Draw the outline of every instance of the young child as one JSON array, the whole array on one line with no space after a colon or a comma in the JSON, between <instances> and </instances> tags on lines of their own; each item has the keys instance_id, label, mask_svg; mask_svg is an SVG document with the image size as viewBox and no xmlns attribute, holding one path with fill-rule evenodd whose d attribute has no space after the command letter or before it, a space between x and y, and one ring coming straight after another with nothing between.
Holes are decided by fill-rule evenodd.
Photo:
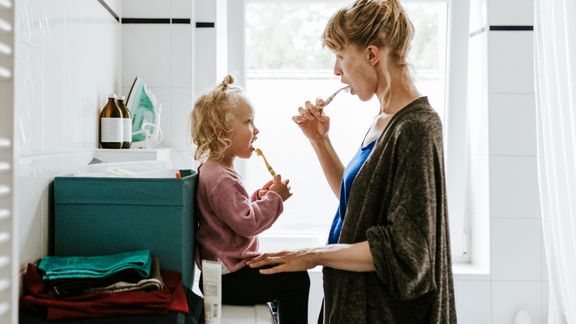
<instances>
[{"instance_id":1,"label":"young child","mask_svg":"<svg viewBox=\"0 0 576 324\"><path fill-rule=\"evenodd\" d=\"M250 196L244 187L240 176L234 169L233 163L236 158L250 158L254 150L253 143L257 138L258 130L254 124L254 109L239 87L233 86L234 78L228 74L216 88L200 97L196 102L191 117L192 139L197 148L194 158L202 163L198 166L199 178L196 201L201 214L197 236L197 241L199 245L197 263L200 268L202 260L220 261L223 265L222 288L222 304L249 305L273 301L277 301L280 324L291 323L307 323L308 296L310 283L307 272L293 272L270 276L260 274L258 269L253 269L245 265L246 261L258 255L258 242L257 235L270 227L283 211L283 202L291 196L288 180L284 180L278 175Z\"/></svg>"}]
</instances>

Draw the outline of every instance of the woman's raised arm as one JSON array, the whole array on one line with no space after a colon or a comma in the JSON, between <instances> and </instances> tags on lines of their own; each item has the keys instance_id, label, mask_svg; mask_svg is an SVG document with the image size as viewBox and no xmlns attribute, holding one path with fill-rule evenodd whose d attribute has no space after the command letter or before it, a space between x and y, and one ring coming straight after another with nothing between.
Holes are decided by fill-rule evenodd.
<instances>
[{"instance_id":1,"label":"woman's raised arm","mask_svg":"<svg viewBox=\"0 0 576 324\"><path fill-rule=\"evenodd\" d=\"M304 108L299 106L299 115L293 117L294 122L299 126L305 136L309 139L321 165L324 174L335 196L339 199L340 189L340 185L343 175L344 167L333 146L329 138L328 134L330 122L330 118L323 113L322 109L317 108L323 106L323 102L320 98L316 103L316 106L307 101Z\"/></svg>"}]
</instances>

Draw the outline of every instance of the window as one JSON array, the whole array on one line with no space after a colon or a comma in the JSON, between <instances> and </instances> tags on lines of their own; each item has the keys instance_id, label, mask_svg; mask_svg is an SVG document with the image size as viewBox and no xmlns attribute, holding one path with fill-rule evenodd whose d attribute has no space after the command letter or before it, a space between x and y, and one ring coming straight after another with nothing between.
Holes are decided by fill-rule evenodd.
<instances>
[{"instance_id":1,"label":"window","mask_svg":"<svg viewBox=\"0 0 576 324\"><path fill-rule=\"evenodd\" d=\"M325 98L343 85L333 73L334 55L327 49L322 47L320 36L329 18L338 8L348 5L350 1L313 0L308 1L244 0L243 31L244 49L239 49L245 57L239 68L232 63L229 67L244 71L244 87L256 110L256 125L261 132L255 146L261 148L276 171L285 178L289 178L294 194L285 204L285 210L273 227L264 233L263 237L278 237L291 238L296 242L288 247L307 247L325 244L330 226L339 202L330 189L314 152L308 141L291 119L306 100L314 101L318 97ZM426 94L446 125L448 111L446 107L448 1L406 1L404 5L415 27L416 32L409 57L420 93ZM330 138L345 166L358 148L373 118L379 112L379 104L376 98L364 103L347 93L340 93L326 110L331 119ZM256 189L270 179L261 157L255 155L249 160L243 161L243 177L248 190ZM459 230L452 234L454 244L463 246L458 237L463 238L463 222L453 220L451 215L451 225L457 224ZM229 32L238 28L230 27Z\"/></svg>"}]
</instances>

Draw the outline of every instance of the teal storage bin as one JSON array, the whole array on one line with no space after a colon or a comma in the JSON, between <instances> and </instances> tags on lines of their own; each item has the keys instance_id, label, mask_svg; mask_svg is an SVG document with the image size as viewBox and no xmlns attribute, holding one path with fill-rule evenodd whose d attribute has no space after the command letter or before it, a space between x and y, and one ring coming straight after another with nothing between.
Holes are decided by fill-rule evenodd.
<instances>
[{"instance_id":1,"label":"teal storage bin","mask_svg":"<svg viewBox=\"0 0 576 324\"><path fill-rule=\"evenodd\" d=\"M191 288L194 277L194 260L196 216L195 195L198 174L192 170L190 175L180 178L125 178L69 177L56 177L54 181L54 221L53 238L54 254L58 256L90 256L110 254L147 248L159 259L161 268L181 272L184 286Z\"/></svg>"}]
</instances>

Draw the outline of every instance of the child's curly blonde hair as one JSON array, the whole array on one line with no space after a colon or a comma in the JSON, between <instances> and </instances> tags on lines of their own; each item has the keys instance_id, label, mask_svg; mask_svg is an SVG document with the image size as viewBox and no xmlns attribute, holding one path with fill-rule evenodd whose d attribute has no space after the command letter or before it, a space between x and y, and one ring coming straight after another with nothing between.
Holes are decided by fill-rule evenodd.
<instances>
[{"instance_id":1,"label":"child's curly blonde hair","mask_svg":"<svg viewBox=\"0 0 576 324\"><path fill-rule=\"evenodd\" d=\"M242 89L236 86L231 86L234 82L233 76L228 74L219 85L212 90L200 97L195 103L194 108L191 114L191 129L192 141L196 146L195 159L201 161L208 159L219 161L223 160L225 152L231 143L229 133L228 123L233 116L231 114L231 109L238 106Z\"/></svg>"}]
</instances>

